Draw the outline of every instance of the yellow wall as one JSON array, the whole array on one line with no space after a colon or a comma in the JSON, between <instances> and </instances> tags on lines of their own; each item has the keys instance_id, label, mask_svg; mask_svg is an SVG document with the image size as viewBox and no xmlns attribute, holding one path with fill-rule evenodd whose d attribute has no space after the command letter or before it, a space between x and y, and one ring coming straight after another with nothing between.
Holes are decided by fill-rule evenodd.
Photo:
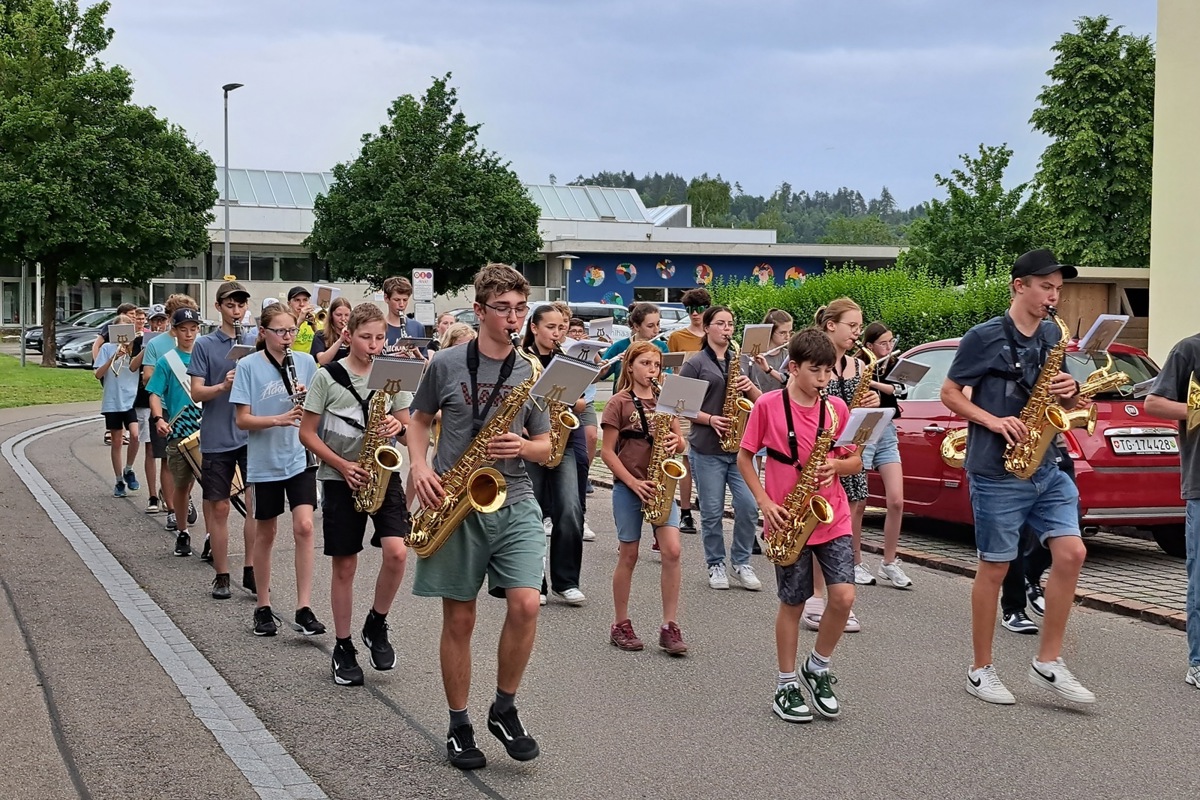
<instances>
[{"instance_id":1,"label":"yellow wall","mask_svg":"<svg viewBox=\"0 0 1200 800\"><path fill-rule=\"evenodd\" d=\"M1200 129L1200 37L1200 4L1193 0L1158 0L1156 80L1154 134L1149 348L1151 356L1161 364L1175 342L1200 330L1196 301L1200 298L1200 264L1196 264L1196 250L1200 237L1200 210L1195 202L1200 184L1200 148L1196 147Z\"/></svg>"}]
</instances>

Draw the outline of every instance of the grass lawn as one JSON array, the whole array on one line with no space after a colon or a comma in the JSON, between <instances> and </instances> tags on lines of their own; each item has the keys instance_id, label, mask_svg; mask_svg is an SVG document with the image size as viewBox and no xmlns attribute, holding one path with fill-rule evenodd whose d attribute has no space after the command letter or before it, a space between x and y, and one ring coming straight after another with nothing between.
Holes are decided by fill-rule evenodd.
<instances>
[{"instance_id":1,"label":"grass lawn","mask_svg":"<svg viewBox=\"0 0 1200 800\"><path fill-rule=\"evenodd\" d=\"M101 384L95 378L91 370L81 369L44 368L40 366L40 354L31 354L27 359L27 366L22 370L18 356L0 355L0 408L10 408L34 405L100 400L102 392Z\"/></svg>"}]
</instances>

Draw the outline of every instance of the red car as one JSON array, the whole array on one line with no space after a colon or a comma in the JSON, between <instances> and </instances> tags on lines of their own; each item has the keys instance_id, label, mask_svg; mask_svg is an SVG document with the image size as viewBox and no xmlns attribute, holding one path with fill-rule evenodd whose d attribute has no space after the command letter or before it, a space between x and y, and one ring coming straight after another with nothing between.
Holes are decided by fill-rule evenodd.
<instances>
[{"instance_id":1,"label":"red car","mask_svg":"<svg viewBox=\"0 0 1200 800\"><path fill-rule=\"evenodd\" d=\"M1115 369L1127 373L1133 382L1117 390L1095 396L1097 422L1093 435L1078 427L1065 433L1081 496L1082 526L1086 535L1101 528L1136 528L1150 531L1161 548L1173 556L1184 557L1184 502L1180 496L1180 462L1177 423L1147 416L1141 399L1134 398L1133 385L1155 377L1160 370L1142 350L1114 344L1110 350ZM942 441L948 431L965 427L965 420L952 414L940 400L940 391L957 349L958 338L924 344L905 353L903 358L931 367L917 385L910 388L908 399L899 401L903 417L896 422L904 475L905 511L915 516L972 525L973 519L964 471L947 465L941 457ZM1071 344L1065 360L1066 370L1080 382L1102 365ZM877 473L869 473L870 504L884 506L883 485Z\"/></svg>"}]
</instances>

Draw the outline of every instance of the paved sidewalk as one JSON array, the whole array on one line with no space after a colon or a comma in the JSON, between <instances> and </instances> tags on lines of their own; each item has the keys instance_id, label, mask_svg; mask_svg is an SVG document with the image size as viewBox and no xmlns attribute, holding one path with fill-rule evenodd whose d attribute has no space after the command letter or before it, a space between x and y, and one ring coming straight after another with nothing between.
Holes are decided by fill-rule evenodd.
<instances>
[{"instance_id":1,"label":"paved sidewalk","mask_svg":"<svg viewBox=\"0 0 1200 800\"><path fill-rule=\"evenodd\" d=\"M1153 541L1106 533L1086 538L1088 556L1076 593L1077 600L1083 605L1139 618L1184 630L1187 581L1185 562L1162 552ZM906 517L900 540L899 555L905 561L969 576L975 575L976 553L970 528ZM882 509L868 509L863 532L863 549L871 553L882 553ZM611 488L612 475L598 457L591 467L592 482ZM731 514L732 508L727 496L726 513Z\"/></svg>"}]
</instances>

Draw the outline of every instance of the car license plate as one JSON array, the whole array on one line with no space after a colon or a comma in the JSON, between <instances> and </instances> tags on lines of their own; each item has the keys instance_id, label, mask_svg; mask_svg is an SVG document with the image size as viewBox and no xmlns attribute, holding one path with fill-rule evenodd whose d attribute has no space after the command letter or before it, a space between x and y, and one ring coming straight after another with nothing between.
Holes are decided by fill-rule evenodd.
<instances>
[{"instance_id":1,"label":"car license plate","mask_svg":"<svg viewBox=\"0 0 1200 800\"><path fill-rule=\"evenodd\" d=\"M1175 454L1179 453L1177 438L1173 436L1137 436L1135 437L1115 437L1111 440L1113 449L1116 454L1126 455L1141 454Z\"/></svg>"}]
</instances>

